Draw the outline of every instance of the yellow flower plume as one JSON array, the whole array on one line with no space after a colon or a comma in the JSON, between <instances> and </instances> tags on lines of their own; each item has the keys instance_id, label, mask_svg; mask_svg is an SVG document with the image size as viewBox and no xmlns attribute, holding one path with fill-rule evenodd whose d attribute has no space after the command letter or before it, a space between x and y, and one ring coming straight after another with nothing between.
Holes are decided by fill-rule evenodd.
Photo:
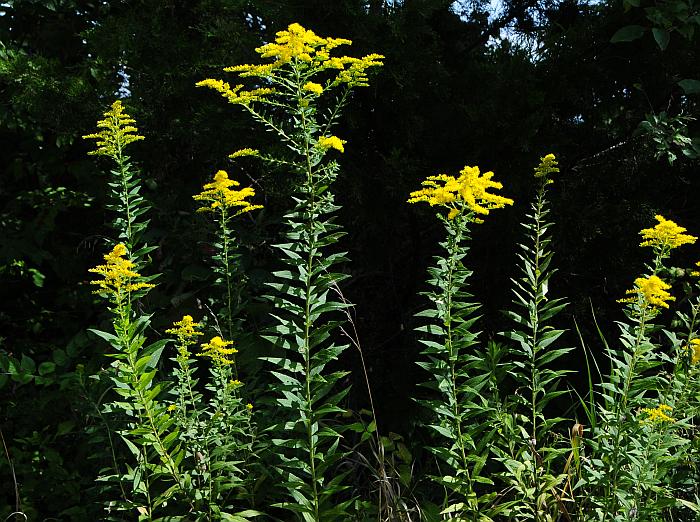
<instances>
[{"instance_id":1,"label":"yellow flower plume","mask_svg":"<svg viewBox=\"0 0 700 522\"><path fill-rule=\"evenodd\" d=\"M691 339L688 347L691 352L691 363L696 364L700 362L700 338Z\"/></svg>"},{"instance_id":2,"label":"yellow flower plume","mask_svg":"<svg viewBox=\"0 0 700 522\"><path fill-rule=\"evenodd\" d=\"M684 233L686 229L669 220L660 215L656 215L655 219L659 222L655 227L641 230L640 233L644 240L639 246L650 246L656 249L669 250L687 244L694 244L698 238Z\"/></svg>"},{"instance_id":3,"label":"yellow flower plume","mask_svg":"<svg viewBox=\"0 0 700 522\"><path fill-rule=\"evenodd\" d=\"M422 182L423 188L410 194L409 203L427 202L432 206L441 206L449 208L448 219L453 219L465 209L480 215L488 215L491 209L500 208L514 204L512 199L501 196L488 192L489 189L501 190L503 184L492 180L494 173L488 172L481 174L478 167L465 166L457 178L444 174L429 177ZM482 222L475 218L474 222Z\"/></svg>"},{"instance_id":4,"label":"yellow flower plume","mask_svg":"<svg viewBox=\"0 0 700 522\"><path fill-rule=\"evenodd\" d=\"M640 410L648 416L641 422L648 423L652 423L675 422L675 419L670 416L666 413L672 411L672 407L668 405L664 404L660 404L657 408L645 408Z\"/></svg>"},{"instance_id":5,"label":"yellow flower plume","mask_svg":"<svg viewBox=\"0 0 700 522\"><path fill-rule=\"evenodd\" d=\"M337 76L327 85L333 87L344 84L351 87L368 85L367 70L372 67L382 66L384 56L377 54L371 54L361 58L331 56L331 52L339 46L353 44L349 39L326 37L321 37L297 23L292 23L284 30L277 32L275 40L256 49L261 58L271 60L271 62L262 64L243 64L224 68L224 71L237 73L242 77L250 77L273 78L279 69L292 62L299 68L312 72L305 77L328 70L338 70ZM196 85L214 88L233 103L248 103L252 101L265 101L264 96L274 91L240 91L241 86L232 89L228 84L220 80L207 79ZM323 87L318 83L307 81L302 88L319 96L323 91Z\"/></svg>"},{"instance_id":6,"label":"yellow flower plume","mask_svg":"<svg viewBox=\"0 0 700 522\"><path fill-rule=\"evenodd\" d=\"M545 156L540 158L540 164L534 170L534 178L547 178L551 174L558 173L560 170L555 155L550 153Z\"/></svg>"},{"instance_id":7,"label":"yellow flower plume","mask_svg":"<svg viewBox=\"0 0 700 522\"><path fill-rule=\"evenodd\" d=\"M344 145L348 142L340 139L336 136L332 136L328 137L323 136L318 139L318 147L324 150L327 150L332 148L337 150L342 153L344 153Z\"/></svg>"},{"instance_id":8,"label":"yellow flower plume","mask_svg":"<svg viewBox=\"0 0 700 522\"><path fill-rule=\"evenodd\" d=\"M322 94L323 90L323 88L320 84L312 82L308 82L301 88L304 90L312 93L318 95Z\"/></svg>"},{"instance_id":9,"label":"yellow flower plume","mask_svg":"<svg viewBox=\"0 0 700 522\"><path fill-rule=\"evenodd\" d=\"M93 293L110 296L120 298L131 292L147 288L153 288L155 285L143 282L133 281L142 276L134 270L134 263L124 257L127 253L126 245L120 243L116 245L110 253L104 256L106 264L97 266L88 271L102 275L103 279L91 281L91 284L96 285L100 288Z\"/></svg>"},{"instance_id":10,"label":"yellow flower plume","mask_svg":"<svg viewBox=\"0 0 700 522\"><path fill-rule=\"evenodd\" d=\"M133 124L136 122L125 112L121 101L117 100L112 104L110 109L104 113L104 119L97 122L97 127L103 129L97 132L83 136L83 139L97 139L96 143L97 149L88 153L91 155L102 155L111 157L115 157L121 155L123 148L134 141L143 140L143 136L137 134L138 130Z\"/></svg>"},{"instance_id":11,"label":"yellow flower plume","mask_svg":"<svg viewBox=\"0 0 700 522\"><path fill-rule=\"evenodd\" d=\"M197 355L209 357L217 364L226 365L231 365L235 362L228 356L238 353L238 350L234 348L228 348L228 346L232 345L234 341L228 341L223 339L219 336L215 336L207 343L201 345L203 351Z\"/></svg>"},{"instance_id":12,"label":"yellow flower plume","mask_svg":"<svg viewBox=\"0 0 700 522\"><path fill-rule=\"evenodd\" d=\"M167 329L166 332L167 333L177 336L180 342L187 341L197 336L204 335L200 332L196 330L201 327L201 323L195 323L191 315L184 315L182 319L173 323L173 328Z\"/></svg>"},{"instance_id":13,"label":"yellow flower plume","mask_svg":"<svg viewBox=\"0 0 700 522\"><path fill-rule=\"evenodd\" d=\"M635 288L627 290L626 294L634 294L643 299L643 306L647 306L669 308L668 302L676 299L666 291L672 287L665 283L656 275L653 275L647 278L640 277L634 280ZM635 298L626 298L618 300L620 302L633 302Z\"/></svg>"},{"instance_id":14,"label":"yellow flower plume","mask_svg":"<svg viewBox=\"0 0 700 522\"><path fill-rule=\"evenodd\" d=\"M266 96L276 92L272 88L260 88L247 91L242 90L244 85L238 85L232 88L229 83L215 79L206 79L195 83L199 87L208 87L217 91L232 104L240 104L244 105L258 101L264 101Z\"/></svg>"},{"instance_id":15,"label":"yellow flower plume","mask_svg":"<svg viewBox=\"0 0 700 522\"><path fill-rule=\"evenodd\" d=\"M226 171L220 170L215 174L213 182L205 184L201 193L192 197L197 201L207 202L209 204L197 210L202 212L209 211L219 208L227 209L232 207L237 209L234 215L238 215L258 209L263 205L254 205L245 199L256 195L253 188L249 187L242 188L241 190L233 190L229 187L237 187L241 184L229 178Z\"/></svg>"}]
</instances>

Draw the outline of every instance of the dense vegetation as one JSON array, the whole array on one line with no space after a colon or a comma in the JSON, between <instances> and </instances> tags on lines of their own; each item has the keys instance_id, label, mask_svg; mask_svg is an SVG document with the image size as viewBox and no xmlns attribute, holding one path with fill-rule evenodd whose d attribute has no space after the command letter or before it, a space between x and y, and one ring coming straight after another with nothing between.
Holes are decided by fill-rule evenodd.
<instances>
[{"instance_id":1,"label":"dense vegetation","mask_svg":"<svg viewBox=\"0 0 700 522\"><path fill-rule=\"evenodd\" d=\"M104 2L14 0L0 3L0 326L0 520L696 520L699 515L700 311L696 235L700 232L697 166L698 8L682 0L605 2L533 0L507 2L243 0Z\"/></svg>"}]
</instances>

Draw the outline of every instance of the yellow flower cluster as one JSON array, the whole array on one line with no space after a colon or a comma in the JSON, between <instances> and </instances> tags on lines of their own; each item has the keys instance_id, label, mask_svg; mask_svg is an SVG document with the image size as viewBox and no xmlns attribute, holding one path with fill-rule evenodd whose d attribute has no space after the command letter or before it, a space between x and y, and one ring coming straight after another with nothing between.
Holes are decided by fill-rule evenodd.
<instances>
[{"instance_id":1,"label":"yellow flower cluster","mask_svg":"<svg viewBox=\"0 0 700 522\"><path fill-rule=\"evenodd\" d=\"M243 85L237 85L232 88L229 83L215 79L206 79L195 83L199 87L208 87L217 91L232 104L239 104L246 105L252 102L260 101L264 101L266 96L275 92L275 90L270 88L262 88L245 91L243 90Z\"/></svg>"},{"instance_id":2,"label":"yellow flower cluster","mask_svg":"<svg viewBox=\"0 0 700 522\"><path fill-rule=\"evenodd\" d=\"M350 40L341 38L321 37L297 23L293 23L285 30L277 32L275 41L255 49L263 59L273 59L272 63L253 65L248 64L226 67L224 71L237 73L242 77L271 77L276 70L293 61L300 67L310 69L315 73L327 70L339 70L337 77L328 85L333 86L344 84L351 86L367 86L367 68L383 65L383 55L371 54L361 58L347 57L331 57L331 51L339 46L353 44ZM320 95L323 89L319 83L307 82L303 89ZM204 84L200 84L219 89L221 87L213 83ZM205 80L210 83L218 80Z\"/></svg>"},{"instance_id":3,"label":"yellow flower cluster","mask_svg":"<svg viewBox=\"0 0 700 522\"><path fill-rule=\"evenodd\" d=\"M90 282L100 288L93 293L104 295L110 295L120 298L126 294L132 292L142 289L155 287L155 285L142 282L132 282L141 276L134 269L134 263L124 257L127 253L126 245L120 243L116 245L110 253L104 256L106 264L97 266L88 271L102 275L104 279L92 281Z\"/></svg>"},{"instance_id":4,"label":"yellow flower cluster","mask_svg":"<svg viewBox=\"0 0 700 522\"><path fill-rule=\"evenodd\" d=\"M691 352L691 363L696 364L700 362L700 341L699 337L694 339L690 340L690 343L688 347Z\"/></svg>"},{"instance_id":5,"label":"yellow flower cluster","mask_svg":"<svg viewBox=\"0 0 700 522\"><path fill-rule=\"evenodd\" d=\"M136 122L129 115L125 113L121 101L117 100L111 105L111 109L105 112L103 120L98 121L97 127L103 129L95 133L83 136L83 139L97 139L96 143L97 149L88 153L91 155L102 155L112 157L120 155L124 147L133 142L144 139L143 136L136 134L139 130L132 125Z\"/></svg>"},{"instance_id":6,"label":"yellow flower cluster","mask_svg":"<svg viewBox=\"0 0 700 522\"><path fill-rule=\"evenodd\" d=\"M219 336L215 336L207 343L201 345L203 351L197 355L200 355L210 357L215 363L223 365L230 365L235 362L228 356L238 353L238 350L234 348L228 348L228 346L232 345L234 341L228 341L223 339Z\"/></svg>"},{"instance_id":7,"label":"yellow flower cluster","mask_svg":"<svg viewBox=\"0 0 700 522\"><path fill-rule=\"evenodd\" d=\"M195 323L191 315L184 315L182 319L173 323L173 328L165 330L167 331L165 332L176 336L181 344L184 343L191 343L194 337L204 335L200 332L196 330L201 327L201 323Z\"/></svg>"},{"instance_id":8,"label":"yellow flower cluster","mask_svg":"<svg viewBox=\"0 0 700 522\"><path fill-rule=\"evenodd\" d=\"M645 408L640 410L647 415L647 418L642 421L648 423L652 423L675 422L675 419L670 416L666 413L672 411L672 407L668 405L664 404L660 404L657 408Z\"/></svg>"},{"instance_id":9,"label":"yellow flower cluster","mask_svg":"<svg viewBox=\"0 0 700 522\"><path fill-rule=\"evenodd\" d=\"M226 171L220 170L215 174L213 182L205 184L201 193L192 197L197 201L203 201L211 204L200 208L197 211L212 211L218 208L222 208L226 209L231 207L238 208L237 212L233 215L239 215L257 209L262 208L262 205L253 205L245 199L254 196L255 192L253 188L247 187L240 190L233 190L229 187L237 187L241 184L229 178Z\"/></svg>"},{"instance_id":10,"label":"yellow flower cluster","mask_svg":"<svg viewBox=\"0 0 700 522\"><path fill-rule=\"evenodd\" d=\"M694 270L690 272L690 275L694 277L700 277L700 271ZM695 266L700 268L700 261L699 261L697 262L696 262Z\"/></svg>"},{"instance_id":11,"label":"yellow flower cluster","mask_svg":"<svg viewBox=\"0 0 700 522\"><path fill-rule=\"evenodd\" d=\"M492 180L494 172L488 172L481 174L478 167L465 166L461 171L458 178L444 174L428 177L422 184L424 188L410 194L409 203L427 202L432 206L443 206L450 209L447 217L451 220L466 208L475 214L488 215L491 209L500 208L513 204L513 200L488 192L489 189L501 189L503 184ZM479 218L474 222L482 222Z\"/></svg>"},{"instance_id":12,"label":"yellow flower cluster","mask_svg":"<svg viewBox=\"0 0 700 522\"><path fill-rule=\"evenodd\" d=\"M229 155L228 157L232 159L240 157L251 156L259 156L260 153L259 150L250 148L243 148Z\"/></svg>"},{"instance_id":13,"label":"yellow flower cluster","mask_svg":"<svg viewBox=\"0 0 700 522\"><path fill-rule=\"evenodd\" d=\"M534 178L547 178L551 174L557 173L561 170L558 167L558 163L554 155L550 153L545 156L540 158L540 164L534 170Z\"/></svg>"},{"instance_id":14,"label":"yellow flower cluster","mask_svg":"<svg viewBox=\"0 0 700 522\"><path fill-rule=\"evenodd\" d=\"M666 301L671 301L676 299L666 291L672 287L665 283L656 275L653 275L647 278L642 277L635 279L635 288L627 290L626 294L634 294L642 298L645 306L670 308ZM636 298L626 298L618 300L620 302L634 302Z\"/></svg>"},{"instance_id":15,"label":"yellow flower cluster","mask_svg":"<svg viewBox=\"0 0 700 522\"><path fill-rule=\"evenodd\" d=\"M312 82L308 82L301 88L304 90L312 93L318 95L322 94L323 90L323 88L320 84Z\"/></svg>"},{"instance_id":16,"label":"yellow flower cluster","mask_svg":"<svg viewBox=\"0 0 700 522\"><path fill-rule=\"evenodd\" d=\"M323 136L319 138L317 146L321 149L326 150L333 148L337 150L342 153L344 153L344 144L348 142L340 139L336 136L331 136L329 137Z\"/></svg>"},{"instance_id":17,"label":"yellow flower cluster","mask_svg":"<svg viewBox=\"0 0 700 522\"><path fill-rule=\"evenodd\" d=\"M656 215L655 219L659 222L655 227L641 230L640 233L644 240L639 246L650 246L654 248L663 250L676 248L685 244L694 244L698 237L685 234L686 228L680 226L671 220L667 220L660 215Z\"/></svg>"}]
</instances>

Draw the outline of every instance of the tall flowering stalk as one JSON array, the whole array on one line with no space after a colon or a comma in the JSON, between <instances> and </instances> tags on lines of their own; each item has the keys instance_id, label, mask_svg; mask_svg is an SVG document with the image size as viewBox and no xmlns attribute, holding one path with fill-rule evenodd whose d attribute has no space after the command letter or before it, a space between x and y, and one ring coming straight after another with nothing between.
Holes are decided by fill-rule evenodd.
<instances>
[{"instance_id":1,"label":"tall flowering stalk","mask_svg":"<svg viewBox=\"0 0 700 522\"><path fill-rule=\"evenodd\" d=\"M110 305L114 333L97 330L90 330L111 344L114 362L108 374L120 399L108 404L105 410L113 415L120 414L129 419L118 431L136 462L136 466L127 465L127 472L123 473L117 468L111 478L121 482L123 499L113 507L128 510L135 509L150 519L159 507L165 505L175 492L183 493L186 487L177 465L181 449L173 437L169 436L173 421L158 398L162 387L155 382L156 367L167 340L162 340L146 345L145 332L150 323L150 317L134 309L133 302L144 296L154 285L149 282L157 276L144 277L139 272L145 267L144 256L154 248L142 245L142 236L149 222L141 217L149 210L149 205L141 195L141 182L126 153L126 146L143 139L134 125L135 121L125 112L121 101L115 101L97 124L99 131L83 138L97 140L95 149L88 154L109 157L116 167L110 171L110 188L113 201L109 208L115 213L112 224L120 241L105 258L105 263L90 270L103 278L92 282L99 287L96 293L107 299ZM132 484L132 497L125 494L124 481ZM174 481L175 487L167 488L165 483Z\"/></svg>"},{"instance_id":2,"label":"tall flowering stalk","mask_svg":"<svg viewBox=\"0 0 700 522\"><path fill-rule=\"evenodd\" d=\"M151 207L141 194L142 187L138 173L125 151L130 144L144 139L135 126L136 121L125 112L122 102L117 100L97 123L98 132L83 136L83 139L96 139L96 148L87 154L106 157L112 161L114 168L109 170L112 202L107 208L116 213L112 223L117 233L117 239L127 247L129 257L141 269L141 259L156 247L143 246L143 235L148 225L148 220L144 220L143 216Z\"/></svg>"},{"instance_id":3,"label":"tall flowering stalk","mask_svg":"<svg viewBox=\"0 0 700 522\"><path fill-rule=\"evenodd\" d=\"M240 183L230 178L226 171L220 170L215 174L212 182L205 184L201 193L192 198L205 204L197 211L212 214L217 227L216 241L214 245L217 252L213 259L216 263L215 271L218 275L216 283L224 291L224 321L226 325L226 335L230 340L234 336L234 323L234 319L237 309L240 305L241 280L243 276L242 271L234 265L235 256L235 247L230 222L232 218L263 207L250 203L247 199L255 196L255 190L249 187L238 189Z\"/></svg>"},{"instance_id":4,"label":"tall flowering stalk","mask_svg":"<svg viewBox=\"0 0 700 522\"><path fill-rule=\"evenodd\" d=\"M656 520L666 508L674 503L674 496L666 477L672 473L685 442L676 432L676 419L671 416L674 407L663 401L675 401L662 391L669 386L668 380L660 370L663 364L670 362L654 336L659 329L653 322L675 297L670 294L671 286L660 277L667 273L664 261L676 247L695 242L696 238L685 233L685 229L661 216L656 216L657 226L640 231L643 247L651 247L654 253L653 261L648 267L648 274L635 279L633 288L627 291L628 297L619 300L626 303L625 312L628 322L619 322L621 333L621 348L616 350L608 347L607 353L611 366L610 378L601 385L597 416L594 420L591 447L593 459L587 467L587 480L597 485L596 492L591 496L592 510L598 520L628 520L632 518Z\"/></svg>"},{"instance_id":5,"label":"tall flowering stalk","mask_svg":"<svg viewBox=\"0 0 700 522\"><path fill-rule=\"evenodd\" d=\"M507 470L503 475L516 498L510 514L520 520L544 521L566 510L563 500L555 488L564 480L565 474L552 474L552 462L564 451L553 447L552 429L564 419L547 417L544 412L548 403L565 392L556 388L567 372L550 368L553 362L572 350L556 346L564 331L551 326L552 319L567 305L563 299L549 299L550 281L556 270L550 266L554 254L550 248L551 239L547 189L553 182L551 176L559 172L558 164L553 153L542 157L533 174L539 188L524 225L527 239L518 254L521 275L513 279L514 307L506 313L514 323L514 329L501 334L513 341L508 358L513 367L510 373L519 392L508 397L508 409L513 421L506 424L504 431L506 451L496 451Z\"/></svg>"},{"instance_id":6,"label":"tall flowering stalk","mask_svg":"<svg viewBox=\"0 0 700 522\"><path fill-rule=\"evenodd\" d=\"M258 65L238 65L224 69L258 83L249 89L217 79L205 79L197 85L214 89L230 103L240 106L282 140L291 152L291 157L275 158L247 148L231 154L232 158L254 155L275 166L282 166L297 178L294 210L286 215L287 231L285 241L277 246L288 269L274 272L275 281L271 285L277 292L269 298L275 307L276 325L267 337L280 350L276 356L267 358L277 379L278 404L283 410L274 416L283 420L274 427L277 446L283 456L277 467L290 501L280 504L305 521L347 520L350 500L340 501L338 495L348 487L343 484L344 474L337 469L342 453L338 450L341 434L333 425L333 418L344 411L339 404L348 391L338 385L347 372L326 370L327 364L340 356L347 346L330 341L331 334L342 325L342 310L349 305L332 299L337 285L348 276L333 271L346 257L332 249L343 234L332 216L338 208L329 189L338 174L338 165L331 155L344 152L346 141L330 133L352 88L368 85L367 69L381 65L381 56L374 54L359 58L334 55L336 48L352 42L339 38L321 37L297 24L291 24L286 30L278 32L274 41L256 50L266 62ZM323 118L317 107L330 101L330 111Z\"/></svg>"},{"instance_id":7,"label":"tall flowering stalk","mask_svg":"<svg viewBox=\"0 0 700 522\"><path fill-rule=\"evenodd\" d=\"M126 426L117 430L126 444L136 462L136 466L127 465L128 471L123 474L117 470L115 479L132 483L132 495L113 505L117 509L136 510L150 521L158 508L164 506L175 493L185 494L186 485L178 465L184 453L172 433L174 420L168 413L164 404L158 398L162 386L155 382L156 366L167 340L160 340L146 346L145 331L149 324L150 316L133 314L131 294L135 292L145 293L155 285L143 281L133 262L126 258L128 248L120 242L105 258L105 263L90 270L102 277L91 282L99 287L95 292L108 300L113 318L114 333L97 330L90 330L108 342L113 349L109 355L114 359L113 370L110 375L119 399L109 404L106 411L111 414L120 413L128 419ZM173 487L165 487L165 483L174 483Z\"/></svg>"},{"instance_id":8,"label":"tall flowering stalk","mask_svg":"<svg viewBox=\"0 0 700 522\"><path fill-rule=\"evenodd\" d=\"M422 341L424 348L419 365L432 375L426 386L433 390L433 397L420 402L435 413L435 422L430 425L439 443L429 448L441 461L440 473L433 478L447 491L440 513L448 520L480 520L481 516L497 514L497 509L488 510L497 493L488 495L479 493L476 485L493 483L482 472L488 453L489 442L493 435L484 419L490 412L480 399L478 390L486 384L486 378L473 375L472 370L480 367L480 358L473 347L477 344L477 334L473 329L478 308L465 288L471 273L462 262L468 253L469 227L472 223L479 223L491 210L513 204L513 200L488 192L502 188L501 183L492 180L493 172L481 173L478 167L465 167L457 177L444 174L429 177L422 183L423 188L410 194L409 203L425 202L441 210L438 217L445 227L446 240L440 244L445 251L444 256L437 257L435 266L429 270L431 291L425 293L433 305L417 315L428 320L428 324L417 329L426 336Z\"/></svg>"}]
</instances>

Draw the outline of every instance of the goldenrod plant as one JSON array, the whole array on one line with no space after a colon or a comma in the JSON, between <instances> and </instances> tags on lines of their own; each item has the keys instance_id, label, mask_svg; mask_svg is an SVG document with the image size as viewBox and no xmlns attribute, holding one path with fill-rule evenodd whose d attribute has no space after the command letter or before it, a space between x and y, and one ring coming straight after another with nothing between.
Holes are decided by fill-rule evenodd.
<instances>
[{"instance_id":1,"label":"goldenrod plant","mask_svg":"<svg viewBox=\"0 0 700 522\"><path fill-rule=\"evenodd\" d=\"M660 216L656 216L657 226L640 231L644 240L640 246L653 248L654 257L645 274L635 279L634 285L620 301L624 303L626 320L618 322L621 331L620 348L606 347L611 367L610 375L600 386L596 411L589 414L592 427L584 478L579 485L591 486L588 498L582 499L582 512L591 520L663 520L676 510L699 513L697 498L683 499L672 486L674 477L682 473L691 440L683 432L693 427L687 422L695 414L691 411L675 410L678 387L671 382L662 367L669 366L671 375L683 374L681 363L688 362L677 356L675 362L667 355L662 340L676 337L672 334L660 336L660 327L654 323L676 298L670 292L672 286L661 278L670 275L664 263L673 249L696 241L684 228ZM676 341L672 343L676 353L688 344Z\"/></svg>"},{"instance_id":2,"label":"goldenrod plant","mask_svg":"<svg viewBox=\"0 0 700 522\"><path fill-rule=\"evenodd\" d=\"M150 221L143 217L151 206L141 194L142 186L137 171L126 152L126 148L132 143L145 139L134 125L136 121L127 114L121 101L117 99L104 114L104 118L97 122L98 132L83 136L84 139L95 139L96 148L87 154L109 158L115 167L109 170L110 177L109 184L112 200L108 208L116 213L112 224L117 233L117 240L125 244L130 259L140 268L141 259L156 247L143 246L143 236Z\"/></svg>"},{"instance_id":3,"label":"goldenrod plant","mask_svg":"<svg viewBox=\"0 0 700 522\"><path fill-rule=\"evenodd\" d=\"M342 310L349 306L335 297L338 285L347 275L333 270L346 259L344 253L335 251L334 247L343 234L333 215L337 210L330 188L340 169L334 155L344 152L346 141L330 132L352 89L368 85L368 69L381 65L382 56L373 54L360 58L335 55L336 48L352 43L342 38L322 37L296 23L277 33L275 40L255 50L265 62L257 65L237 65L223 69L256 83L251 89L216 79L207 79L196 84L219 92L229 103L240 106L267 129L275 133L291 152L290 157L276 158L248 148L233 153L230 157L257 156L272 165L283 166L296 180L295 207L286 217L286 240L276 246L288 268L274 272L273 293L269 299L274 305L277 324L266 337L281 351L267 360L280 384L274 386L282 412L274 414L279 421L273 429L274 444L280 454L277 466L289 500L277 505L290 510L299 521L347 521L352 498L341 498L347 488L343 481L346 474L338 466L343 453L339 449L341 436L338 415L344 411L340 403L349 390L338 383L348 372L327 370L326 366L340 356L347 346L338 343L331 337L343 320ZM330 105L329 112L325 116L318 109L321 103Z\"/></svg>"},{"instance_id":4,"label":"goldenrod plant","mask_svg":"<svg viewBox=\"0 0 700 522\"><path fill-rule=\"evenodd\" d=\"M474 327L479 306L467 291L467 280L471 273L465 266L471 223L479 223L492 210L514 204L513 200L490 192L502 188L502 184L493 180L493 172L481 173L479 168L466 166L457 177L444 174L429 177L422 183L423 188L410 194L409 203L424 202L439 209L437 216L444 225L446 239L439 245L446 251L443 256L436 257L434 266L429 269L431 290L425 294L431 302L431 307L419 313L419 317L427 319L427 324L417 329L426 336L421 341L424 346L419 365L432 375L426 386L433 391L432 396L419 402L434 412L436 418L429 426L436 436L435 444L429 448L440 460L439 472L432 478L445 489L445 497L440 506L440 514L443 520L488 520L499 512L494 491L483 491L482 486L493 485L493 481L483 472L489 454L489 444L494 434L487 421L493 413L489 404L481 400L480 390L488 385L489 373L481 368L480 354L476 350L478 334Z\"/></svg>"},{"instance_id":5,"label":"goldenrod plant","mask_svg":"<svg viewBox=\"0 0 700 522\"><path fill-rule=\"evenodd\" d=\"M92 283L98 287L96 293L107 299L112 317L113 332L90 330L112 345L108 356L114 360L109 373L117 398L105 406L103 418L108 417L107 430L114 430L132 457L120 463L116 456L119 449L113 447L114 469L100 480L119 483L122 498L110 500L106 509L111 513L125 512L141 520L157 520L166 515L172 520L208 520L229 518L240 522L261 514L256 510L235 508L248 503L245 487L249 481L239 465L251 459L253 441L251 415L252 405L244 403L237 390L243 384L233 377L235 367L233 342L215 335L194 354L191 349L201 335L200 326L188 314L166 331L174 337L176 346L174 385L157 377L161 354L170 340L166 338L147 344L146 332L152 317L134 308L134 303L155 286L139 270L149 265L143 256L153 249L143 246L130 256L130 249L137 248L148 223L139 219L148 207L140 193L142 180L132 170L123 150L127 145L142 138L118 101L98 124L104 131L85 137L98 139L96 154L110 156L118 166L110 187L118 203L113 207L117 212L113 224L123 242L119 243L104 258L106 263L89 270L99 276ZM226 212L235 207L240 214L255 207L246 201L249 191L235 192L227 188L236 183L218 176L197 199L206 202L208 208L222 212L220 221L225 255L228 237ZM198 355L211 361L205 395L198 389L197 364L193 357Z\"/></svg>"},{"instance_id":6,"label":"goldenrod plant","mask_svg":"<svg viewBox=\"0 0 700 522\"><path fill-rule=\"evenodd\" d=\"M247 199L255 196L254 188L248 187L237 189L241 183L229 178L228 172L219 169L211 182L205 184L201 193L192 198L203 203L198 212L212 214L216 225L216 239L213 245L216 251L213 259L216 264L214 270L218 277L216 283L223 293L220 300L223 304L222 308L223 312L222 321L225 325L224 334L230 339L241 332L234 332L234 319L241 305L241 296L243 272L235 263L237 257L230 221L235 217L263 207L250 203Z\"/></svg>"},{"instance_id":7,"label":"goldenrod plant","mask_svg":"<svg viewBox=\"0 0 700 522\"><path fill-rule=\"evenodd\" d=\"M686 298L676 291L680 278L700 278L700 272L667 266L674 249L697 242L682 226L659 215L654 226L641 230L642 247L652 249L653 257L620 300L624 305L618 344L608 344L601 334L607 366L587 354L589 393L566 405L563 384L569 372L559 367L571 349L563 344L565 299L552 296L554 278L549 189L561 174L554 154L542 156L533 176L534 200L524 221L525 239L519 249L509 326L498 338L482 336L478 326L480 305L467 289L470 276L467 260L472 229L495 210L513 205L491 173L466 165L458 174L429 176L407 201L430 205L444 229L441 252L428 272L428 307L419 314L422 349L418 363L426 376L417 402L425 407L431 482L423 481L408 439L399 435L380 436L373 403L357 417L344 407L348 373L336 362L351 342L359 349L359 339L348 334L352 307L339 288L348 275L338 268L348 260L338 244L343 236L332 189L340 170L336 159L349 145L334 129L353 88L368 86L370 70L382 65L383 56L348 57L335 53L350 40L320 36L296 23L257 50L263 63L225 68L243 80L234 86L221 79L205 79L197 85L213 89L278 137L289 153L281 157L244 147L229 158L255 157L293 179L292 208L285 214L285 237L275 245L283 266L273 272L266 298L271 310L268 326L255 349L275 383L267 390L247 390L248 378L235 359L247 332L242 320L245 273L239 262L233 218L261 209L254 191L219 169L194 198L214 222L215 309L199 322L185 314L160 336L140 301L154 286L146 242L148 202L141 196L141 179L126 153L128 145L143 139L121 102L115 102L99 122L94 154L110 158L114 238L102 263L93 268L95 292L106 301L112 328L92 331L109 344L110 367L101 373L111 384L95 404L110 441L111 467L100 473L107 520L226 520L238 522L264 518L318 522L365 520L598 522L695 520L700 516L700 436L700 284L685 282ZM377 493L362 499L347 476L357 469L368 470ZM85 391L89 386L84 367L78 372ZM170 343L170 359L160 357Z\"/></svg>"},{"instance_id":8,"label":"goldenrod plant","mask_svg":"<svg viewBox=\"0 0 700 522\"><path fill-rule=\"evenodd\" d=\"M553 176L559 173L558 162L553 154L546 154L534 171L537 194L524 223L526 241L520 245L519 262L520 276L513 279L513 308L505 313L514 322L512 329L501 334L512 342L507 353L507 360L513 366L509 372L514 382L511 386L518 391L508 397L503 407L507 421L503 423L501 443L494 445L494 451L504 466L503 479L512 492L508 495L513 501L508 514L516 520L554 521L559 513L566 511L565 500L559 492L566 478L558 458L566 448L553 448L557 438L552 437L553 429L565 419L547 417L545 409L548 403L567 391L557 389L567 372L551 369L552 363L569 352L571 348L558 346L558 342L564 331L551 325L553 319L566 305L563 299L549 298L551 277L557 271L550 266L554 252L550 249L551 238L547 189L554 181Z\"/></svg>"}]
</instances>

